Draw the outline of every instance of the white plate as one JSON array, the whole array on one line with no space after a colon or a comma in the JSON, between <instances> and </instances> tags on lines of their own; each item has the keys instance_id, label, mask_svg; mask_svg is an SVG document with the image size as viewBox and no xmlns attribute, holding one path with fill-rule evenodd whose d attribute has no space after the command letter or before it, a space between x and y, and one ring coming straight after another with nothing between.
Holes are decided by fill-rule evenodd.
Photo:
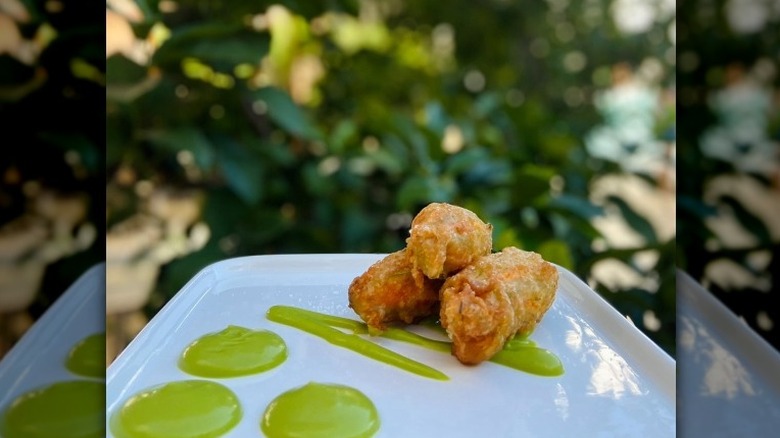
<instances>
[{"instance_id":1,"label":"white plate","mask_svg":"<svg viewBox=\"0 0 780 438\"><path fill-rule=\"evenodd\" d=\"M375 404L382 420L378 437L448 436L453 437L496 436L613 436L666 437L675 435L675 362L671 358L573 274L562 268L557 298L531 338L561 358L566 371L559 377L538 377L488 362L475 367L464 367L452 356L381 338L381 344L446 373L451 380L441 381L420 377L335 346L299 330L267 320L265 314L270 305L292 305L324 313L359 319L348 306L347 288L351 280L385 255L329 254L242 257L219 262L202 270L158 313L107 370L107 421L128 397L150 386L191 377L177 368L178 354L197 337L233 325L270 330L282 336L290 348L287 361L272 371L253 376L217 380L232 389L243 403L244 417L229 436L260 436L259 419L270 401L283 392L311 381L349 385L365 393Z\"/></svg>"},{"instance_id":2,"label":"white plate","mask_svg":"<svg viewBox=\"0 0 780 438\"><path fill-rule=\"evenodd\" d=\"M780 425L780 354L724 305L686 273L677 271L677 295L679 389L678 401L681 436L775 436Z\"/></svg>"},{"instance_id":3,"label":"white plate","mask_svg":"<svg viewBox=\"0 0 780 438\"><path fill-rule=\"evenodd\" d=\"M54 302L0 361L0 415L4 412L8 404L20 395L33 389L57 382L75 380L99 380L74 374L67 369L65 365L69 352L78 342L91 335L105 332L105 264L100 263L87 270Z\"/></svg>"}]
</instances>

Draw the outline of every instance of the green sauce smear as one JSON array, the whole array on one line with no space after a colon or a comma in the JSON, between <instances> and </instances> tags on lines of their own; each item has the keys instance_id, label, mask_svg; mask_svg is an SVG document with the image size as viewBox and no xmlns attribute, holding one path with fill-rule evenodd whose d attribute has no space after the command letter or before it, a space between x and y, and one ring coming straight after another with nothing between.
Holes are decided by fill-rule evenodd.
<instances>
[{"instance_id":1,"label":"green sauce smear","mask_svg":"<svg viewBox=\"0 0 780 438\"><path fill-rule=\"evenodd\" d=\"M24 393L12 402L0 420L0 436L6 437L43 438L55 437L68 438L101 438L105 436L105 393L106 387L105 383L83 380L59 382Z\"/></svg>"},{"instance_id":2,"label":"green sauce smear","mask_svg":"<svg viewBox=\"0 0 780 438\"><path fill-rule=\"evenodd\" d=\"M332 437L351 438L367 438L373 436L380 428L380 419L374 404L361 392L345 385L312 383L290 390L280 395L270 403L263 415L260 426L263 433L270 438L328 438Z\"/></svg>"},{"instance_id":3,"label":"green sauce smear","mask_svg":"<svg viewBox=\"0 0 780 438\"><path fill-rule=\"evenodd\" d=\"M266 315L270 320L295 327L320 337L334 344L354 351L380 361L426 377L448 380L446 375L428 366L412 360L358 336L370 333L367 325L358 321L293 307L292 306L271 306ZM514 369L541 376L558 376L564 374L564 368L559 358L551 352L538 346L528 338L530 333L517 335L507 342L503 350L492 357L490 361ZM436 351L447 353L451 352L451 342L431 339L403 329L392 327L382 332L379 336L408 343ZM352 334L343 332L332 327L350 330Z\"/></svg>"},{"instance_id":4,"label":"green sauce smear","mask_svg":"<svg viewBox=\"0 0 780 438\"><path fill-rule=\"evenodd\" d=\"M105 359L106 355L105 351L106 341L105 333L96 333L83 339L75 345L69 352L65 365L67 369L76 374L88 377L105 378Z\"/></svg>"},{"instance_id":5,"label":"green sauce smear","mask_svg":"<svg viewBox=\"0 0 780 438\"><path fill-rule=\"evenodd\" d=\"M283 339L273 332L262 330L254 330L232 325L219 332L207 334L196 340L186 347L179 359L179 368L190 374L201 377L220 378L234 377L260 373L271 369L282 363L287 357L287 348Z\"/></svg>"},{"instance_id":6,"label":"green sauce smear","mask_svg":"<svg viewBox=\"0 0 780 438\"><path fill-rule=\"evenodd\" d=\"M330 326L334 325L342 328L350 328L355 327L368 333L367 326L356 321L327 315L287 306L272 306L267 313L267 317L272 321L288 325L302 330L319 337L330 343L353 351L379 361L405 370L421 376L441 380L449 380L447 376L441 372L426 365L408 358L354 334L345 333Z\"/></svg>"},{"instance_id":7,"label":"green sauce smear","mask_svg":"<svg viewBox=\"0 0 780 438\"><path fill-rule=\"evenodd\" d=\"M113 415L110 422L111 430L117 438L211 438L223 436L239 422L242 416L241 406L235 394L225 386L215 382L203 380L182 380L159 385L138 393L127 400Z\"/></svg>"}]
</instances>

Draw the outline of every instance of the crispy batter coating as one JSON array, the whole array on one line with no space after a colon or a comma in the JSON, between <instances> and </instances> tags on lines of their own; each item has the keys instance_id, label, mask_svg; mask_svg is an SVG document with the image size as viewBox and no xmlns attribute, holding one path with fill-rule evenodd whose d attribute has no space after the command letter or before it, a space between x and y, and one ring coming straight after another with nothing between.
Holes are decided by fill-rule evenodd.
<instances>
[{"instance_id":1,"label":"crispy batter coating","mask_svg":"<svg viewBox=\"0 0 780 438\"><path fill-rule=\"evenodd\" d=\"M371 332L380 332L385 329L387 323L398 322L411 323L420 318L436 314L438 310L439 298L438 292L442 282L426 279L420 283L412 275L412 264L405 248L387 256L370 267L364 273L353 280L349 287L349 305L367 324Z\"/></svg>"},{"instance_id":2,"label":"crispy batter coating","mask_svg":"<svg viewBox=\"0 0 780 438\"><path fill-rule=\"evenodd\" d=\"M543 260L539 254L509 247L499 252L485 256L445 281L440 292L441 304L440 315L441 323L453 343L453 353L463 364L476 364L489 359L503 347L506 341L518 333L527 333L532 331L552 304L557 289L558 271L553 265Z\"/></svg>"},{"instance_id":3,"label":"crispy batter coating","mask_svg":"<svg viewBox=\"0 0 780 438\"><path fill-rule=\"evenodd\" d=\"M415 268L423 273L427 278L441 279L465 267L481 257L490 253L492 248L492 225L484 223L477 215L468 209L445 203L431 203L420 211L412 221L409 238L405 241Z\"/></svg>"}]
</instances>

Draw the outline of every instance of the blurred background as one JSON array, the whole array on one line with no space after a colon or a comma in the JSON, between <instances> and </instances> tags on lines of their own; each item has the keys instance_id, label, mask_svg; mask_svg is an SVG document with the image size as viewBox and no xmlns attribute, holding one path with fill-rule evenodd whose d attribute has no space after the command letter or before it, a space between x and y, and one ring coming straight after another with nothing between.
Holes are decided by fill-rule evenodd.
<instances>
[{"instance_id":1,"label":"blurred background","mask_svg":"<svg viewBox=\"0 0 780 438\"><path fill-rule=\"evenodd\" d=\"M0 307L0 359L56 300L87 270L104 260L105 208L103 186L105 178L104 124L105 63L102 52L104 27L101 18L96 14L70 7L59 1L0 0L0 149Z\"/></svg>"},{"instance_id":2,"label":"blurred background","mask_svg":"<svg viewBox=\"0 0 780 438\"><path fill-rule=\"evenodd\" d=\"M547 259L575 272L673 357L675 353L675 61L675 2L663 0L553 0L532 2L363 0L226 2L213 0L108 0L106 14L106 161L107 354L109 362L187 281L208 264L231 257L291 253L387 253L403 248L412 217L430 201L449 202L469 208L494 226L494 247L516 246L541 253Z\"/></svg>"},{"instance_id":3,"label":"blurred background","mask_svg":"<svg viewBox=\"0 0 780 438\"><path fill-rule=\"evenodd\" d=\"M684 436L726 436L775 432L780 420L780 379L775 371L780 365L780 312L777 275L780 265L780 132L780 84L777 71L780 66L780 0L697 0L680 2L678 12L678 61L677 66L680 152L678 164L677 213L677 265L703 286L697 295L686 281L678 283L677 415L678 433ZM725 309L706 308L705 300L726 305Z\"/></svg>"},{"instance_id":4,"label":"blurred background","mask_svg":"<svg viewBox=\"0 0 780 438\"><path fill-rule=\"evenodd\" d=\"M774 347L780 350L780 311L776 273L780 272L780 165L780 50L780 34L776 31L780 18L780 1L730 0L686 2L680 5L679 15L686 18L678 31L679 42L677 74L680 116L679 159L677 263Z\"/></svg>"}]
</instances>

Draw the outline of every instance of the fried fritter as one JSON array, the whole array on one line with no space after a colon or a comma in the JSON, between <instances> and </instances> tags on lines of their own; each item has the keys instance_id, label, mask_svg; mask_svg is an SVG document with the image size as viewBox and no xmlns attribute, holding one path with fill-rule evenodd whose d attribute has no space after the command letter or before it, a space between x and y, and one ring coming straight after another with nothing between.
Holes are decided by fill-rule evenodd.
<instances>
[{"instance_id":1,"label":"fried fritter","mask_svg":"<svg viewBox=\"0 0 780 438\"><path fill-rule=\"evenodd\" d=\"M405 248L390 254L367 269L364 273L353 280L349 287L349 305L369 327L370 331L374 333L383 331L388 323L397 322L411 323L423 317L434 315L438 312L439 298L438 292L442 282L428 279L421 282L412 276L412 264Z\"/></svg>"},{"instance_id":2,"label":"fried fritter","mask_svg":"<svg viewBox=\"0 0 780 438\"><path fill-rule=\"evenodd\" d=\"M465 267L481 257L490 253L492 246L492 225L485 223L474 213L468 209L445 203L431 203L420 211L412 221L410 235L405 242L414 266L428 278L441 279Z\"/></svg>"},{"instance_id":3,"label":"fried fritter","mask_svg":"<svg viewBox=\"0 0 780 438\"><path fill-rule=\"evenodd\" d=\"M552 264L543 260L539 254L509 247L499 252L485 256L445 281L440 291L440 321L453 343L453 353L463 364L476 364L489 359L503 347L505 343L517 333L529 333L535 328L551 305L555 297L558 281L558 271Z\"/></svg>"}]
</instances>

